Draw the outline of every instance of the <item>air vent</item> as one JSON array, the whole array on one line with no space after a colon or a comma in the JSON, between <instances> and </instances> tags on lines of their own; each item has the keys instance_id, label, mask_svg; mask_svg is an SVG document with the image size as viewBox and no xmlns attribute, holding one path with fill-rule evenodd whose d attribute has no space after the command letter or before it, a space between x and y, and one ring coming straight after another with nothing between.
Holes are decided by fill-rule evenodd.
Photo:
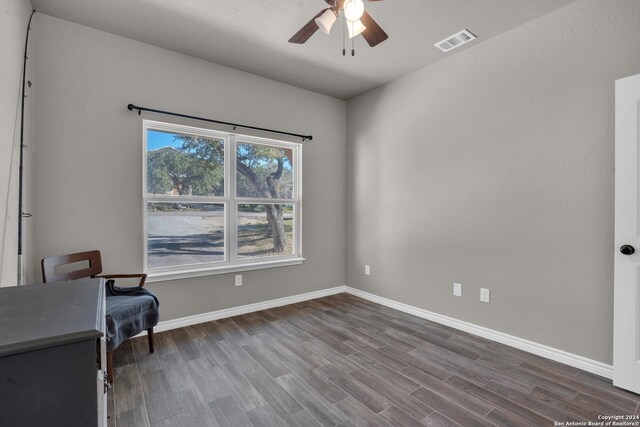
<instances>
[{"instance_id":1,"label":"air vent","mask_svg":"<svg viewBox=\"0 0 640 427\"><path fill-rule=\"evenodd\" d=\"M434 46L438 48L444 52L447 52L453 49L463 45L475 39L477 37L469 31L465 29L445 39L434 44Z\"/></svg>"}]
</instances>

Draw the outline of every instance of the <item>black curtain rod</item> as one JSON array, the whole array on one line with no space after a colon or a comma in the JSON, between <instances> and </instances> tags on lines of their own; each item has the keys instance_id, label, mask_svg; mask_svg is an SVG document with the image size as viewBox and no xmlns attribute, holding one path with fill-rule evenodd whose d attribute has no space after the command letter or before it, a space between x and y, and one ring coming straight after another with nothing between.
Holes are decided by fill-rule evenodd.
<instances>
[{"instance_id":1,"label":"black curtain rod","mask_svg":"<svg viewBox=\"0 0 640 427\"><path fill-rule=\"evenodd\" d=\"M237 128L242 128L255 130L279 134L297 137L302 139L304 141L313 139L313 135L305 135L287 132L264 128L251 126L228 122L205 118L160 110L137 106L129 103L127 107L129 111L138 110L138 116L143 111L155 113L202 121L225 125L232 126L234 130Z\"/></svg>"}]
</instances>

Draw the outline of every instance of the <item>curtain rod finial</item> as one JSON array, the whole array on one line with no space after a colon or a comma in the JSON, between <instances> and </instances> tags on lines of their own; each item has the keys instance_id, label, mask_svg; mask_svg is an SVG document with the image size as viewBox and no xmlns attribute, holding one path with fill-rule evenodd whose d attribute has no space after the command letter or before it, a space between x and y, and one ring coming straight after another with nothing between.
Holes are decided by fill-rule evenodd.
<instances>
[{"instance_id":1,"label":"curtain rod finial","mask_svg":"<svg viewBox=\"0 0 640 427\"><path fill-rule=\"evenodd\" d=\"M128 110L132 111L136 108L135 105L131 104L128 104L127 106Z\"/></svg>"}]
</instances>

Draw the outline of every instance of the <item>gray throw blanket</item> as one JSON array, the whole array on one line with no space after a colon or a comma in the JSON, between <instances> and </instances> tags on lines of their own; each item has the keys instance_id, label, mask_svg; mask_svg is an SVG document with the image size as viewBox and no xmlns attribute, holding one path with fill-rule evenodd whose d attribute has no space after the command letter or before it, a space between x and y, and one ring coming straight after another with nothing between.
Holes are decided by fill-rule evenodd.
<instances>
[{"instance_id":1,"label":"gray throw blanket","mask_svg":"<svg viewBox=\"0 0 640 427\"><path fill-rule=\"evenodd\" d=\"M159 302L156 296L148 290L138 287L117 287L114 280L108 280L105 285L106 297L106 323L107 351L113 351L123 342L145 330L157 325L159 318Z\"/></svg>"}]
</instances>

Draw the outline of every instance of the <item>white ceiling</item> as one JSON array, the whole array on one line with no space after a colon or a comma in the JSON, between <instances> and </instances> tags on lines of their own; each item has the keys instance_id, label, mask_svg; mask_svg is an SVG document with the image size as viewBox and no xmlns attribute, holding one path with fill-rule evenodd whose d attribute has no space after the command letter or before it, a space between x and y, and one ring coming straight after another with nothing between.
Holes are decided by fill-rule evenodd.
<instances>
[{"instance_id":1,"label":"white ceiling","mask_svg":"<svg viewBox=\"0 0 640 427\"><path fill-rule=\"evenodd\" d=\"M348 99L395 79L407 73L437 61L564 6L575 0L390 0L366 3L366 9L389 35L390 39L371 49L361 37L355 38L356 56L342 56L342 30L339 20L328 37L319 31L304 45L291 44L286 41L327 4L322 0L31 0L33 7L39 12L133 39L169 49L338 98ZM478 39L447 54L436 49L432 44L465 28L477 35Z\"/></svg>"}]
</instances>

